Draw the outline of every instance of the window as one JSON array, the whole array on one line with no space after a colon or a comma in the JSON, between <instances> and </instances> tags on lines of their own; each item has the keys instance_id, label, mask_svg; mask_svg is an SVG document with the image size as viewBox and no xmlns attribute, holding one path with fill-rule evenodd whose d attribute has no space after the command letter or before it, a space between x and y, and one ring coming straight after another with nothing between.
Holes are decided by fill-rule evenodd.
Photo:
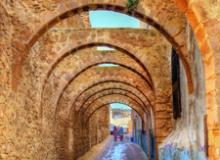
<instances>
[{"instance_id":1,"label":"window","mask_svg":"<svg viewBox=\"0 0 220 160\"><path fill-rule=\"evenodd\" d=\"M172 62L171 60L172 66L172 88L173 98L172 96L173 100L173 115L174 119L178 119L177 118L181 117L181 110L182 112L181 105L181 100L180 83L180 69L179 56L177 55L175 50L173 48L172 51Z\"/></svg>"}]
</instances>

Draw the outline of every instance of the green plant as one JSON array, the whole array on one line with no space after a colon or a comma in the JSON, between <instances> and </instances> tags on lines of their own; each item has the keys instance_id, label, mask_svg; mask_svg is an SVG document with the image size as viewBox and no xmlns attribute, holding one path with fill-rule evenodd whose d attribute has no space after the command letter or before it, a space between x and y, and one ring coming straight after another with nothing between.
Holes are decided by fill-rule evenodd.
<instances>
[{"instance_id":1,"label":"green plant","mask_svg":"<svg viewBox=\"0 0 220 160\"><path fill-rule=\"evenodd\" d=\"M130 11L134 10L137 6L139 2L139 0L128 0L127 5L129 11Z\"/></svg>"}]
</instances>

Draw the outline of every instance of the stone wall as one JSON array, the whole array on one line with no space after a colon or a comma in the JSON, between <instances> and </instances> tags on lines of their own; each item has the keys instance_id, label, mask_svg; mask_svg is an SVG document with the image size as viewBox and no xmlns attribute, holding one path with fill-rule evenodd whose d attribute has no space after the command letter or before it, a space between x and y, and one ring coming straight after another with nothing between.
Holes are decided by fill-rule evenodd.
<instances>
[{"instance_id":1,"label":"stone wall","mask_svg":"<svg viewBox=\"0 0 220 160\"><path fill-rule=\"evenodd\" d=\"M87 152L91 147L103 141L109 134L109 106L105 106L97 111L96 113L92 115L87 124L84 124L80 123L80 125L76 126L74 126L74 133L73 148L73 153L68 155L64 158L70 157L70 159L75 159L81 156ZM78 121L83 122L83 118L85 117L82 117L75 120Z\"/></svg>"},{"instance_id":2,"label":"stone wall","mask_svg":"<svg viewBox=\"0 0 220 160\"><path fill-rule=\"evenodd\" d=\"M109 107L108 105L103 107L94 114L92 116L89 121L89 133L91 134L87 135L90 137L90 148L95 145L101 142L110 134L109 125L110 125L109 118Z\"/></svg>"},{"instance_id":3,"label":"stone wall","mask_svg":"<svg viewBox=\"0 0 220 160\"><path fill-rule=\"evenodd\" d=\"M81 90L87 87L83 80L87 81L89 77L93 83L101 80L122 80L128 84L133 85L133 89L143 101L146 106L150 103L146 98L147 97L153 100L154 96L152 91L153 85L156 89L157 96L160 101L166 100L163 105L157 104L157 115L161 121L155 126L159 126L159 131L164 131L160 138L160 142L169 134L172 127L169 97L170 97L170 80L169 71L161 72L159 68L162 66L169 69L169 56L170 46L164 38L159 33L154 30L145 31L143 30L138 31L126 30L102 30L101 33L97 30L80 31L84 26L79 18L79 14L74 16L59 23L49 30L48 33L41 37L30 50L30 55L24 59L22 67L22 73L17 70L21 63L16 63L15 55L22 54L25 48L17 43L15 46L11 42L11 37L3 36L2 52L3 50L1 65L4 69L2 73L3 77L1 80L4 85L1 86L3 95L1 99L3 104L2 111L3 122L2 145L3 150L2 157L5 159L12 159L15 157L38 159L66 159L83 154L89 147L89 139L86 135L87 131L76 127L83 125L81 121L73 118L75 123L63 119L63 117L69 117L72 113L65 112L64 107L72 107L70 104ZM91 48L83 51L78 51L78 55L70 56L59 63L56 67L52 66L52 59L57 60L64 46L71 46L75 34L80 40L82 32L86 33L88 40L92 42L91 35L96 35L99 41L103 41L103 34L107 42L119 45L124 44L124 52L120 51L103 55L97 52L91 52L91 55L81 53L90 53ZM72 76L82 69L89 65L84 62L88 59L92 60L90 64L109 61L121 63L123 65L129 64L131 69L120 67L117 69L106 69L106 71L96 68L85 72L81 79L76 79L76 82L72 87L68 82ZM20 81L11 81L11 68L14 64L16 66L13 72L20 75ZM86 139L75 143L81 148L74 148L72 144L75 139ZM61 92L59 87L64 85L68 84L67 91ZM145 98L134 88L138 87L145 94ZM3 24L3 33L11 28ZM42 87L45 82L49 82L44 91ZM52 70L51 75L47 73L49 66ZM148 76L146 66L153 76ZM3 13L3 19L11 19ZM130 57L122 53L127 53L130 48ZM141 106L134 105L139 111ZM119 34L124 35L119 39L117 38ZM14 57L6 52L13 52ZM57 102L57 95L62 99ZM168 121L167 128L163 125ZM75 130L79 129L79 136ZM133 59L134 55L139 57ZM8 57L10 62L6 63ZM60 41L57 41L57 34ZM161 118L160 115L167 115ZM145 64L141 65L140 61ZM123 37L128 41L124 41ZM77 41L76 47L79 45ZM147 81L151 82L148 85ZM70 92L75 90L75 93ZM97 76L91 77L96 74Z\"/></svg>"},{"instance_id":4,"label":"stone wall","mask_svg":"<svg viewBox=\"0 0 220 160\"><path fill-rule=\"evenodd\" d=\"M74 122L60 124L62 127L62 131L58 132L57 131L58 135L56 137L55 141L56 149L56 153L59 159L63 159L68 160L76 159L86 153L93 146L103 141L109 134L109 108L108 104L97 111L96 113L92 115L87 123L84 123L84 117L82 116L77 116L78 114L76 111L75 115Z\"/></svg>"},{"instance_id":5,"label":"stone wall","mask_svg":"<svg viewBox=\"0 0 220 160\"><path fill-rule=\"evenodd\" d=\"M194 94L188 94L187 85L187 81L184 68L181 62L180 73L181 99L182 113L181 118L178 118L175 122L175 128L171 134L163 143L160 147L160 159L166 160L171 159L181 159L202 160L206 160L207 145L205 141L206 136L205 133L206 132L205 127L205 114L206 110L205 103L205 87L204 89L205 84L203 72L203 68L201 56L196 43L193 35L189 27L189 48L192 54L193 60L192 67L195 91Z\"/></svg>"},{"instance_id":6,"label":"stone wall","mask_svg":"<svg viewBox=\"0 0 220 160\"><path fill-rule=\"evenodd\" d=\"M42 85L48 70L44 70L54 57L54 53L61 53L50 51L52 43L49 34L57 29L64 27L75 29L89 28L88 16L82 14L85 10L92 9L106 9L113 10L133 15L154 26L165 36L181 56L185 70L182 69L182 91L183 113L182 118L176 121L176 128L170 136L163 144L161 148L166 150L161 155L168 153L170 156L174 153L178 156L183 154L190 157L199 156L204 157L204 147L205 143L203 134L204 129L203 118L205 112L203 98L204 89L203 78L205 77L205 87L206 106L210 159L215 159L219 157L220 131L218 116L220 87L219 86L219 53L220 49L219 44L219 16L219 0L212 1L194 0L176 0L178 7L173 0L145 0L141 1L136 10L131 13L127 11L126 6L127 0L85 0L78 2L70 0L49 0L45 1L19 0L14 1L4 0L0 2L0 106L0 159L60 159L56 153L61 153L62 146L58 149L54 143L54 138L61 128L55 128L57 132L54 132L54 123L49 123L54 121L54 116L51 118L49 105L45 105L45 110L41 109L41 104L43 92ZM165 134L157 131L160 144L172 128L170 123L172 112L170 109L169 95L164 102L163 96L169 94L170 89L165 86L170 82L165 83L161 82L161 77L156 77L156 84L163 86L158 93L158 98L155 102L156 113L164 112L168 114L161 114L160 118L164 122L155 122L160 129L165 128ZM203 62L205 75L202 74L198 48L190 54L187 49L186 38L192 37L186 34L186 17L191 23L200 49ZM59 123L63 125L66 132L59 134L62 138L55 141L59 141L67 135L71 137L73 130L71 130L72 124L61 119ZM156 74L165 73L160 71L168 68L163 66L160 70L154 66L150 66L156 69ZM83 131L79 130L80 136L86 140L83 144L87 144L88 138L84 137ZM137 31L133 34L130 46L134 46L134 37L136 37ZM44 47L44 44L50 46L44 50L44 54L39 54ZM52 82L48 87L50 92L53 92L50 87L58 84ZM98 35L98 31L94 31L89 37L93 39L93 35ZM63 43L53 48L59 50L63 47ZM169 120L169 127L166 128L165 120ZM72 148L68 141L63 145ZM104 31L99 31L108 35L112 32ZM133 79L131 82L136 85L138 80ZM45 104L49 104L49 99L45 98ZM140 42L146 38L138 39L135 42ZM118 31L113 38L118 39ZM98 40L102 41L104 39L101 35ZM156 46L156 53L160 53L159 49ZM44 118L45 111L48 111L46 115L48 119ZM128 36L131 30L124 33ZM60 81L64 82L68 75ZM186 143L182 143L182 139L186 139ZM75 37L82 38L84 34ZM65 36L60 36L61 42ZM122 39L117 42L121 45ZM75 122L78 126L83 124ZM69 104L62 101L61 104ZM193 44L194 40L188 42ZM50 107L57 107L52 104ZM70 137L70 142L74 140Z\"/></svg>"},{"instance_id":7,"label":"stone wall","mask_svg":"<svg viewBox=\"0 0 220 160\"><path fill-rule=\"evenodd\" d=\"M34 72L26 72L22 75L25 83L19 82L20 86L17 90L13 87L19 83L13 84L12 79L12 67L16 65L15 62L15 57L19 57L22 53L22 47L17 43L12 45L14 40L13 37L19 29L17 31L18 25L23 26L19 20L15 20L16 18L12 16L15 13L9 11L8 4L0 5L0 77L1 75L0 84L0 159L5 159L9 160L18 159L58 159L57 154L56 148L54 146L54 142L53 135L45 136L42 132L42 121L41 117L39 104L40 100L40 89L39 85L40 81L40 75L36 80L33 76ZM70 25L78 28L74 25L76 25L78 21L80 26L83 27L83 23L80 23L80 19L76 17L71 18L62 24L65 26ZM24 70L30 70L36 67L29 64L24 67ZM85 22L88 17L84 16ZM48 139L45 141L42 139Z\"/></svg>"}]
</instances>

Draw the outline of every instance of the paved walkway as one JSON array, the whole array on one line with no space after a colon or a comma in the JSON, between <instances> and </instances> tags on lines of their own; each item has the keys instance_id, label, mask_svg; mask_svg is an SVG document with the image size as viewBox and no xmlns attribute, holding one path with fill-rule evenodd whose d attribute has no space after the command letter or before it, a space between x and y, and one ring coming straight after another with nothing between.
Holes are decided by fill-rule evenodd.
<instances>
[{"instance_id":1,"label":"paved walkway","mask_svg":"<svg viewBox=\"0 0 220 160\"><path fill-rule=\"evenodd\" d=\"M99 160L147 160L147 158L145 154L141 148L137 145L133 143L123 142L113 142L109 148L108 146L108 148L101 156L96 159Z\"/></svg>"},{"instance_id":2,"label":"paved walkway","mask_svg":"<svg viewBox=\"0 0 220 160\"><path fill-rule=\"evenodd\" d=\"M147 160L147 158L145 154L139 145L133 143L127 142L114 142L113 137L109 136L106 140L99 144L91 148L92 149L83 156L78 159L79 160Z\"/></svg>"}]
</instances>

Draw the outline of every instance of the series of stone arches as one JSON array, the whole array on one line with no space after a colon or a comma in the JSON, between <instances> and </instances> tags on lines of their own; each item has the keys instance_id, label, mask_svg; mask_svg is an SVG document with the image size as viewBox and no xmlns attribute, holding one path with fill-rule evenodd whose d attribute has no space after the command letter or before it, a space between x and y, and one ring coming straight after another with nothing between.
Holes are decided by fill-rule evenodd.
<instances>
[{"instance_id":1,"label":"series of stone arches","mask_svg":"<svg viewBox=\"0 0 220 160\"><path fill-rule=\"evenodd\" d=\"M83 105L87 100L93 96L93 94L97 93L101 90L104 90L112 87L113 86L117 87L121 89L125 89L128 90L128 88L131 88L133 93L135 94L136 92L140 94L136 94L140 97L144 97L142 99L143 103L151 105L150 101L149 100L146 96L141 90L130 84L119 80L107 80L105 81L101 81L103 82L96 83L90 86L80 93L78 97L77 97L73 103L75 106L76 110L80 110L80 108L78 108L79 104L77 104L77 100L79 99L79 103L81 101L82 103L82 98L84 98L83 104L80 105L83 106ZM91 89L92 91L89 96L87 94L86 97L85 99L84 96L85 96L84 93L85 95L87 91L88 93ZM100 85L101 84L103 85ZM143 100L144 99L146 100Z\"/></svg>"},{"instance_id":2,"label":"series of stone arches","mask_svg":"<svg viewBox=\"0 0 220 160\"><path fill-rule=\"evenodd\" d=\"M51 55L46 58L47 63L38 65L33 63L33 67L39 68L36 73L32 73L35 69L31 70L27 69L31 62L35 60L36 56L34 50L38 49L38 44L44 36L52 30L58 23L75 15L86 11L103 9L107 10L111 10L127 14L138 18L150 24L163 34L177 51L181 58L188 78L188 90L191 96L194 94L194 82L192 68L192 60L191 53L188 51L186 37L187 39L186 25L188 20L190 22L202 54L203 64L205 69L206 103L208 119L207 122L209 126L208 130L209 150L213 157L217 157L215 153L219 146L213 141L213 137L217 137L215 133L218 129L219 123L217 111L218 101L217 95L220 93L217 85L219 77L216 71L219 48L216 44L218 37L217 29L219 25L218 16L209 13L210 7L206 8L207 2L197 1L188 2L184 0L175 0L175 2L169 0L165 1L141 1L137 8L133 11L128 11L125 0L121 1L114 1L110 0L104 1L93 1L87 0L79 2L65 1L55 2L51 2L52 7L44 8L47 4L42 5L42 12L36 13L34 8L31 2L29 3L17 1L14 8L2 2L1 7L4 12L14 17L16 25L9 29L13 30L14 39L7 42L14 48L8 51L6 46L4 49L13 55L19 55L14 57L10 73L12 73L11 77L12 91L21 92L20 97L28 95L34 87L35 80L39 83L38 85L46 89L38 89L41 96L41 101L50 104L43 107L46 108L51 105L48 101L51 101L50 95L54 96L52 100L59 98L58 105L64 101L70 92L71 88L57 91L61 93L61 97L46 92L53 92L54 90L50 90L51 85L56 85L56 83L65 84L65 79L58 79L53 75L59 72L54 71L58 64L69 54L77 51L84 47L102 45L112 46L121 51L126 50L127 52L133 49L132 46L116 46L113 42L120 43L114 35L118 35L117 31L103 30L88 30L88 35L83 31L78 30L76 37L79 37L78 42L69 40L65 50L59 50L56 55ZM147 73L142 75L149 79L150 84L156 85L151 73L146 70L149 66L144 67L145 61L143 61L140 66L136 66L140 73L142 69ZM18 11L21 4L33 15L22 18L18 18L26 11ZM157 106L161 102L166 101L159 98L152 104ZM120 30L119 32L130 33L132 34L133 30ZM103 34L108 35L106 42L101 36ZM86 35L89 40L85 43L79 42L85 38L86 40ZM45 44L46 48L44 54L47 55L49 45ZM34 102L30 102L35 109L38 110L39 105L35 106ZM19 12L16 16L10 11ZM24 104L30 101L36 101L29 98ZM31 74L33 77L29 79L26 76ZM108 37L112 32L116 32L112 36ZM88 75L92 73L88 67ZM139 35L147 32L140 31ZM34 76L41 75L39 79ZM50 84L51 79L55 84ZM39 96L37 93L33 99ZM74 99L68 105L73 104ZM130 53L136 54L135 50ZM29 85L30 89L24 88ZM3 68L7 68L4 64L3 62ZM139 31L135 31L136 36ZM113 82L117 79L111 79ZM148 96L153 99L154 96ZM210 22L213 26L208 25ZM69 75L66 74L67 80ZM142 92L146 92L144 88ZM82 31L81 35L77 36ZM141 39L136 40L141 42ZM77 94L72 97L77 97ZM95 37L94 41L91 39ZM6 57L4 53L3 58ZM109 61L102 61L104 63ZM21 28L20 24L23 24ZM158 97L162 97L160 94ZM47 114L51 112L49 110Z\"/></svg>"}]
</instances>

